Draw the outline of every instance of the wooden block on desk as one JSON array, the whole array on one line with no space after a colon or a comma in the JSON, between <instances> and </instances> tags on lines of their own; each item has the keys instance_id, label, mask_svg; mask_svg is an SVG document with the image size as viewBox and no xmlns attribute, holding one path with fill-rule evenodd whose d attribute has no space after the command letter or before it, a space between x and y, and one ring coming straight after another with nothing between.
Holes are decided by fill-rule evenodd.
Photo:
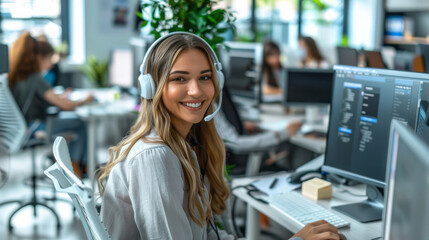
<instances>
[{"instance_id":1,"label":"wooden block on desk","mask_svg":"<svg viewBox=\"0 0 429 240\"><path fill-rule=\"evenodd\" d=\"M302 183L302 195L303 195L310 198L315 200L331 198L332 194L332 190L331 183L326 181L319 178L313 178L313 179L306 181Z\"/></svg>"}]
</instances>

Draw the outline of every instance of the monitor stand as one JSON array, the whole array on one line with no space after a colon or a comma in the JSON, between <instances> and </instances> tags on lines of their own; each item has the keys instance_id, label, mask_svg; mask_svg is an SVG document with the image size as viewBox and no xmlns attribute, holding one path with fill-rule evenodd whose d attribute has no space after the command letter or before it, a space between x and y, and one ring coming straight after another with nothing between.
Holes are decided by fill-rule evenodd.
<instances>
[{"instance_id":1,"label":"monitor stand","mask_svg":"<svg viewBox=\"0 0 429 240\"><path fill-rule=\"evenodd\" d=\"M337 206L331 208L342 213L358 221L363 223L381 220L384 206L383 189L378 188L374 186L367 185L366 194L369 198L363 202L356 203L345 205Z\"/></svg>"}]
</instances>

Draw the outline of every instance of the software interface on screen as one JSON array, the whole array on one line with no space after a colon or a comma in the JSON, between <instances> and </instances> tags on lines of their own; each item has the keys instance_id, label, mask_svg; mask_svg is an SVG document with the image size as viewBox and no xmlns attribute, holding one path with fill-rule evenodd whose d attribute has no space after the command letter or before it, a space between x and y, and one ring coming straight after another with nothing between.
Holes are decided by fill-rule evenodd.
<instances>
[{"instance_id":1,"label":"software interface on screen","mask_svg":"<svg viewBox=\"0 0 429 240\"><path fill-rule=\"evenodd\" d=\"M284 105L299 104L331 104L333 76L333 70L311 69L287 69L286 72L285 86L284 95Z\"/></svg>"},{"instance_id":2,"label":"software interface on screen","mask_svg":"<svg viewBox=\"0 0 429 240\"><path fill-rule=\"evenodd\" d=\"M346 173L347 177L358 177L358 180L367 180L379 187L384 187L389 132L391 119L396 119L415 129L418 107L421 82L426 79L409 76L415 76L404 72L340 66L336 66L335 83L331 108L331 114L325 163L329 170L337 172Z\"/></svg>"}]
</instances>

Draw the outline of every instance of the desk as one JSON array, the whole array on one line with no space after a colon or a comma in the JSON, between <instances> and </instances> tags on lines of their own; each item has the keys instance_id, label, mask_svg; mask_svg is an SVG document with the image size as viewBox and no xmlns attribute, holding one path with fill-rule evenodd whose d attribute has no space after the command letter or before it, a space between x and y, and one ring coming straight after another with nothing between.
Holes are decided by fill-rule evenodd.
<instances>
[{"instance_id":1,"label":"desk","mask_svg":"<svg viewBox=\"0 0 429 240\"><path fill-rule=\"evenodd\" d=\"M260 117L261 122L265 125L271 124L273 128L280 127L285 127L287 122L296 121L302 121L305 119L305 115L287 114L284 111L284 107L279 104L261 104L260 107L261 112ZM293 144L308 150L317 154L322 154L325 152L326 144L326 139L305 137L301 134L298 134L292 137L288 140ZM323 132L327 132L327 120L323 123L317 124L304 124L303 128L311 129Z\"/></svg>"},{"instance_id":2,"label":"desk","mask_svg":"<svg viewBox=\"0 0 429 240\"><path fill-rule=\"evenodd\" d=\"M120 118L125 116L129 116L133 110L135 106L135 99L130 97L126 96L118 100L106 101L102 103L94 103L78 107L75 111L80 118L86 122L87 126L87 148L88 172L88 176L91 182L91 187L95 179L96 155L96 130L97 124L101 119L110 118L108 119L116 118ZM105 91L104 89L99 91ZM96 90L90 90L93 91L98 91ZM93 94L96 95L97 93Z\"/></svg>"},{"instance_id":3,"label":"desk","mask_svg":"<svg viewBox=\"0 0 429 240\"><path fill-rule=\"evenodd\" d=\"M233 194L240 199L248 204L247 207L246 232L246 239L249 240L259 239L260 227L260 220L259 222L260 213L264 214L290 231L295 233L301 229L302 227L296 223L294 221L271 206L255 200L248 195L245 189L242 188L234 190ZM342 228L338 230L345 235L348 240L369 240L381 236L382 232L382 222L380 221L369 223L361 223L339 212L332 210L333 213L350 222L350 227ZM341 192L338 188L334 187L333 192L333 197L328 200L318 200L317 203L323 207L330 209L330 206L334 206L349 203L362 201L366 199L366 197L356 197L347 193ZM257 179L263 177L248 177L244 178L233 179L232 187L240 185L246 185ZM362 184L355 187L351 188L354 193L358 192L364 194L366 185ZM286 172L274 174L279 176L287 173Z\"/></svg>"}]
</instances>

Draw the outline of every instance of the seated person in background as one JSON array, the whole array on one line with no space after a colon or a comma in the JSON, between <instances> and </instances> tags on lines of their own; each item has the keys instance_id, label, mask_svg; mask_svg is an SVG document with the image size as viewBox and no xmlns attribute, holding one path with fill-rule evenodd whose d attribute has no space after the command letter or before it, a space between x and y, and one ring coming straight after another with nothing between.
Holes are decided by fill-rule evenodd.
<instances>
[{"instance_id":1,"label":"seated person in background","mask_svg":"<svg viewBox=\"0 0 429 240\"><path fill-rule=\"evenodd\" d=\"M215 58L210 47L205 41L190 34L177 33L168 35L159 41L155 42L148 52L147 61L142 67L145 74L151 74L139 78L142 91L141 106L138 119L132 128L129 135L116 146L110 149L110 160L97 177L102 198L101 217L112 239L206 239L211 240L218 239L227 240L235 238L222 230L218 230L213 220L215 214L221 215L226 209L226 202L230 194L224 175L225 159L224 145L212 121L203 120L205 116L214 112L214 102L219 96L220 91L216 71L214 65ZM317 222L308 225L296 234L296 237L320 239L338 239L338 229L325 222Z\"/></svg>"},{"instance_id":2,"label":"seated person in background","mask_svg":"<svg viewBox=\"0 0 429 240\"><path fill-rule=\"evenodd\" d=\"M326 69L330 67L329 63L328 63L320 53L318 49L317 45L313 38L306 36L300 36L299 38L300 56L301 60L299 66L299 67L306 68L319 68Z\"/></svg>"},{"instance_id":3,"label":"seated person in background","mask_svg":"<svg viewBox=\"0 0 429 240\"><path fill-rule=\"evenodd\" d=\"M263 56L263 69L264 73L263 75L263 79L262 94L281 94L282 90L279 84L279 73L282 67L280 61L280 49L278 45L274 42L269 40L264 43Z\"/></svg>"},{"instance_id":4,"label":"seated person in background","mask_svg":"<svg viewBox=\"0 0 429 240\"><path fill-rule=\"evenodd\" d=\"M23 112L25 118L29 126L35 126L32 124L40 122L33 132L33 136L40 138L46 130L45 119L46 121L46 111L49 106L53 105L58 107L62 110L70 111L83 104L92 101L93 97L91 95L81 101L74 102L55 94L52 88L49 84L41 75L52 67L51 58L54 51L52 47L47 43L38 41L32 37L29 32L24 31L13 44L10 50L10 70L8 76L9 82L9 86L19 106ZM75 133L76 137L72 138L70 144L71 156L75 169L78 174L86 165L86 131L84 122L76 118L66 118L68 119L54 118L52 133L55 134L69 132Z\"/></svg>"},{"instance_id":5,"label":"seated person in background","mask_svg":"<svg viewBox=\"0 0 429 240\"><path fill-rule=\"evenodd\" d=\"M61 74L59 66L59 61L60 59L59 54L55 53L52 56L51 63L52 61L52 67L45 72L43 77L44 77L45 80L48 81L51 86L57 86L60 81L60 74ZM45 34L41 34L36 37L37 41L44 42L50 44L46 35Z\"/></svg>"},{"instance_id":6,"label":"seated person in background","mask_svg":"<svg viewBox=\"0 0 429 240\"><path fill-rule=\"evenodd\" d=\"M246 151L258 148L274 147L278 145L289 137L295 134L303 124L300 122L293 122L283 128L285 129L275 132L260 132L254 123L246 121L242 121L240 117L227 87L224 85L223 94L223 101L221 110L214 119L215 126L221 138L225 141L229 149L240 151ZM236 165L238 167L242 167L246 165L247 157L228 152L227 158L227 163Z\"/></svg>"}]
</instances>

